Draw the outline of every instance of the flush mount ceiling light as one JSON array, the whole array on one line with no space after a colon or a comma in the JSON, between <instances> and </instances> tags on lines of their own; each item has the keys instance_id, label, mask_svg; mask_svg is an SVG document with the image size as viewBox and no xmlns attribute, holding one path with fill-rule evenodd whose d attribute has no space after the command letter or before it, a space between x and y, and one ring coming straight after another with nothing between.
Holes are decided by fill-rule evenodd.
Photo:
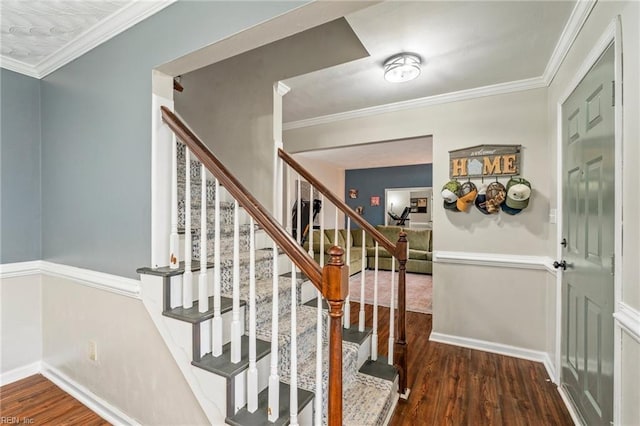
<instances>
[{"instance_id":1,"label":"flush mount ceiling light","mask_svg":"<svg viewBox=\"0 0 640 426\"><path fill-rule=\"evenodd\" d=\"M414 54L406 53L401 53L386 60L384 64L384 79L390 82L395 83L407 82L418 77L421 71L421 61L420 57Z\"/></svg>"}]
</instances>

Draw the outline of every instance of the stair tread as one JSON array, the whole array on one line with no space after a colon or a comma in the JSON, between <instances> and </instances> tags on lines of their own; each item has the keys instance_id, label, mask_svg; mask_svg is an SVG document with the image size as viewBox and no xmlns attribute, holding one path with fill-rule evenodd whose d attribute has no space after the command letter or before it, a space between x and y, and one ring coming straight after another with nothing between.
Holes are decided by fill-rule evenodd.
<instances>
[{"instance_id":1,"label":"stair tread","mask_svg":"<svg viewBox=\"0 0 640 426\"><path fill-rule=\"evenodd\" d=\"M209 296L209 305L210 309L204 312L199 312L199 301L194 301L192 308L177 307L163 312L163 315L171 318L195 324L201 322L211 319L214 315L213 296ZM232 299L227 297L221 296L221 315L232 310ZM247 303L241 299L240 306L243 306Z\"/></svg>"},{"instance_id":2,"label":"stair tread","mask_svg":"<svg viewBox=\"0 0 640 426\"><path fill-rule=\"evenodd\" d=\"M286 425L290 424L290 410L289 399L290 385L280 382L279 391L279 399L280 403L278 420L272 423L267 421L268 397L268 388L259 393L258 398L258 409L253 413L249 413L246 406L241 409L234 415L226 418L226 422L231 425L242 426L279 425ZM303 389L298 388L298 407L300 413L313 399L313 393L307 391Z\"/></svg>"},{"instance_id":3,"label":"stair tread","mask_svg":"<svg viewBox=\"0 0 640 426\"><path fill-rule=\"evenodd\" d=\"M398 374L398 371L396 367L388 364L388 358L383 356L378 356L378 359L375 361L371 360L367 360L364 364L359 371L360 373L386 380L391 381L395 380Z\"/></svg>"},{"instance_id":4,"label":"stair tread","mask_svg":"<svg viewBox=\"0 0 640 426\"><path fill-rule=\"evenodd\" d=\"M241 338L241 361L235 364L231 362L231 343L224 344L222 355L215 357L210 353L203 356L200 361L192 361L192 365L222 376L228 378L233 377L247 368L249 363L249 337L244 335ZM256 362L270 353L270 343L260 339L256 339Z\"/></svg>"},{"instance_id":5,"label":"stair tread","mask_svg":"<svg viewBox=\"0 0 640 426\"><path fill-rule=\"evenodd\" d=\"M396 398L397 399L394 382L359 373L355 375L355 380L343 388L343 425L351 425L355 426L368 425L376 425L383 424Z\"/></svg>"}]
</instances>

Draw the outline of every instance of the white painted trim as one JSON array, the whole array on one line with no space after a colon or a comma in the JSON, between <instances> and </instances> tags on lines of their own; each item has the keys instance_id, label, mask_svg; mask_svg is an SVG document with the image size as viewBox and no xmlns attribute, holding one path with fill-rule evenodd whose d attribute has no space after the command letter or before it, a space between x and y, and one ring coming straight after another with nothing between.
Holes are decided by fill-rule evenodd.
<instances>
[{"instance_id":1,"label":"white painted trim","mask_svg":"<svg viewBox=\"0 0 640 426\"><path fill-rule=\"evenodd\" d=\"M275 85L275 87L277 94L281 96L281 97L287 94L291 89L291 88L281 81L278 81Z\"/></svg>"},{"instance_id":2,"label":"white painted trim","mask_svg":"<svg viewBox=\"0 0 640 426\"><path fill-rule=\"evenodd\" d=\"M351 119L423 107L461 101L483 97L510 93L546 87L547 85L541 76L533 78L509 82L475 88L437 95L380 105L349 111L321 116L307 119L284 123L283 130L289 130L336 122Z\"/></svg>"},{"instance_id":3,"label":"white painted trim","mask_svg":"<svg viewBox=\"0 0 640 426\"><path fill-rule=\"evenodd\" d=\"M41 268L42 260L36 260L34 261L30 261L4 264L0 264L0 279L5 279L17 277L27 276L37 274L41 272Z\"/></svg>"},{"instance_id":4,"label":"white painted trim","mask_svg":"<svg viewBox=\"0 0 640 426\"><path fill-rule=\"evenodd\" d=\"M3 386L31 376L37 374L41 371L41 361L36 362L20 367L14 369L3 373L0 376L0 386Z\"/></svg>"},{"instance_id":5,"label":"white painted trim","mask_svg":"<svg viewBox=\"0 0 640 426\"><path fill-rule=\"evenodd\" d=\"M548 353L540 351L487 341L464 337L451 335L435 332L430 332L429 341L453 345L513 357L543 363L551 380L557 374L552 364Z\"/></svg>"},{"instance_id":6,"label":"white painted trim","mask_svg":"<svg viewBox=\"0 0 640 426\"><path fill-rule=\"evenodd\" d=\"M584 424L580 416L576 410L573 404L564 387L558 385L557 389L570 415L575 426L583 426Z\"/></svg>"},{"instance_id":7,"label":"white painted trim","mask_svg":"<svg viewBox=\"0 0 640 426\"><path fill-rule=\"evenodd\" d=\"M55 263L40 260L38 261L23 262L0 265L0 279L5 279L9 278L42 274L47 276L65 278L86 286L137 299L141 299L141 288L140 281L124 277Z\"/></svg>"},{"instance_id":8,"label":"white painted trim","mask_svg":"<svg viewBox=\"0 0 640 426\"><path fill-rule=\"evenodd\" d=\"M25 63L6 56L0 55L0 67L21 74L38 79L41 77L37 70L32 66Z\"/></svg>"},{"instance_id":9,"label":"white painted trim","mask_svg":"<svg viewBox=\"0 0 640 426\"><path fill-rule=\"evenodd\" d=\"M58 69L119 34L170 5L177 0L158 0L156 1L135 1L131 2L103 20L100 21L57 50L35 65L30 65L5 56L1 56L1 67L36 78L42 78Z\"/></svg>"},{"instance_id":10,"label":"white painted trim","mask_svg":"<svg viewBox=\"0 0 640 426\"><path fill-rule=\"evenodd\" d=\"M497 267L504 267L524 269L545 270L555 275L556 271L552 265L553 261L550 257L542 256L530 256L490 253L480 253L456 251L435 251L433 254L433 261L437 263L448 263L474 265Z\"/></svg>"},{"instance_id":11,"label":"white painted trim","mask_svg":"<svg viewBox=\"0 0 640 426\"><path fill-rule=\"evenodd\" d=\"M113 405L99 397L85 387L75 381L54 367L42 361L41 374L101 417L114 425L141 425L139 423Z\"/></svg>"},{"instance_id":12,"label":"white painted trim","mask_svg":"<svg viewBox=\"0 0 640 426\"><path fill-rule=\"evenodd\" d=\"M557 73L563 60L566 56L596 3L596 0L580 0L577 1L558 41L543 73L542 77L546 84L549 85Z\"/></svg>"},{"instance_id":13,"label":"white painted trim","mask_svg":"<svg viewBox=\"0 0 640 426\"><path fill-rule=\"evenodd\" d=\"M638 343L640 343L640 311L639 311L624 303L620 302L618 305L618 311L613 314L617 325Z\"/></svg>"}]
</instances>

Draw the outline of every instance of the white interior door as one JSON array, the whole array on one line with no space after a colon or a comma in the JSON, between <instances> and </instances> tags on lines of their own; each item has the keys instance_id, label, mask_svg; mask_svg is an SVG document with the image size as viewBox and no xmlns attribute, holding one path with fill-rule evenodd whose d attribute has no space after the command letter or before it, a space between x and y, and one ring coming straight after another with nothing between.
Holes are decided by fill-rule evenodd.
<instances>
[{"instance_id":1,"label":"white interior door","mask_svg":"<svg viewBox=\"0 0 640 426\"><path fill-rule=\"evenodd\" d=\"M566 268L562 281L562 334L561 339L562 373L561 382L577 410L587 425L609 425L613 418L613 381L614 325L613 320L614 290L614 187L614 48L612 44L603 54L567 100L562 107L563 149L563 229L566 243L563 252Z\"/></svg>"}]
</instances>

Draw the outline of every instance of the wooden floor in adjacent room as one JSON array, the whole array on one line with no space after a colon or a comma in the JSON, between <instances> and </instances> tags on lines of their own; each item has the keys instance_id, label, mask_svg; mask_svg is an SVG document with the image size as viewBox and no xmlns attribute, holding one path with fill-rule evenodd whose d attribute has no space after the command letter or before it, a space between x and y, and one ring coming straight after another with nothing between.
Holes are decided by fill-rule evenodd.
<instances>
[{"instance_id":1,"label":"wooden floor in adjacent room","mask_svg":"<svg viewBox=\"0 0 640 426\"><path fill-rule=\"evenodd\" d=\"M427 341L432 328L431 315L407 312L407 323L408 361L410 396L408 401L400 401L390 422L391 426L408 425L572 425L571 418L558 393L554 384L549 381L545 368L539 363ZM0 388L0 414L6 418L33 419L32 425L108 425L108 423L42 376L37 375ZM379 351L386 355L388 332L388 326L379 329ZM389 308L379 307L379 317L382 323L388 323ZM352 303L351 314L352 323L357 321L359 307L357 303ZM371 326L372 308L367 304L366 311L367 325Z\"/></svg>"},{"instance_id":2,"label":"wooden floor in adjacent room","mask_svg":"<svg viewBox=\"0 0 640 426\"><path fill-rule=\"evenodd\" d=\"M408 382L410 393L408 401L400 400L390 422L390 426L407 425L517 425L573 425L571 418L555 386L549 379L544 366L540 363L428 341L432 328L432 315L407 312ZM387 355L388 325L379 329L379 352ZM379 307L379 318L381 323L388 324L389 308ZM351 303L351 322L357 323L359 304ZM366 304L366 325L371 326L372 307Z\"/></svg>"},{"instance_id":3,"label":"wooden floor in adjacent room","mask_svg":"<svg viewBox=\"0 0 640 426\"><path fill-rule=\"evenodd\" d=\"M36 425L72 425L95 426L110 425L106 421L44 377L38 374L4 386L0 388L0 415L3 419L2 424Z\"/></svg>"}]
</instances>

